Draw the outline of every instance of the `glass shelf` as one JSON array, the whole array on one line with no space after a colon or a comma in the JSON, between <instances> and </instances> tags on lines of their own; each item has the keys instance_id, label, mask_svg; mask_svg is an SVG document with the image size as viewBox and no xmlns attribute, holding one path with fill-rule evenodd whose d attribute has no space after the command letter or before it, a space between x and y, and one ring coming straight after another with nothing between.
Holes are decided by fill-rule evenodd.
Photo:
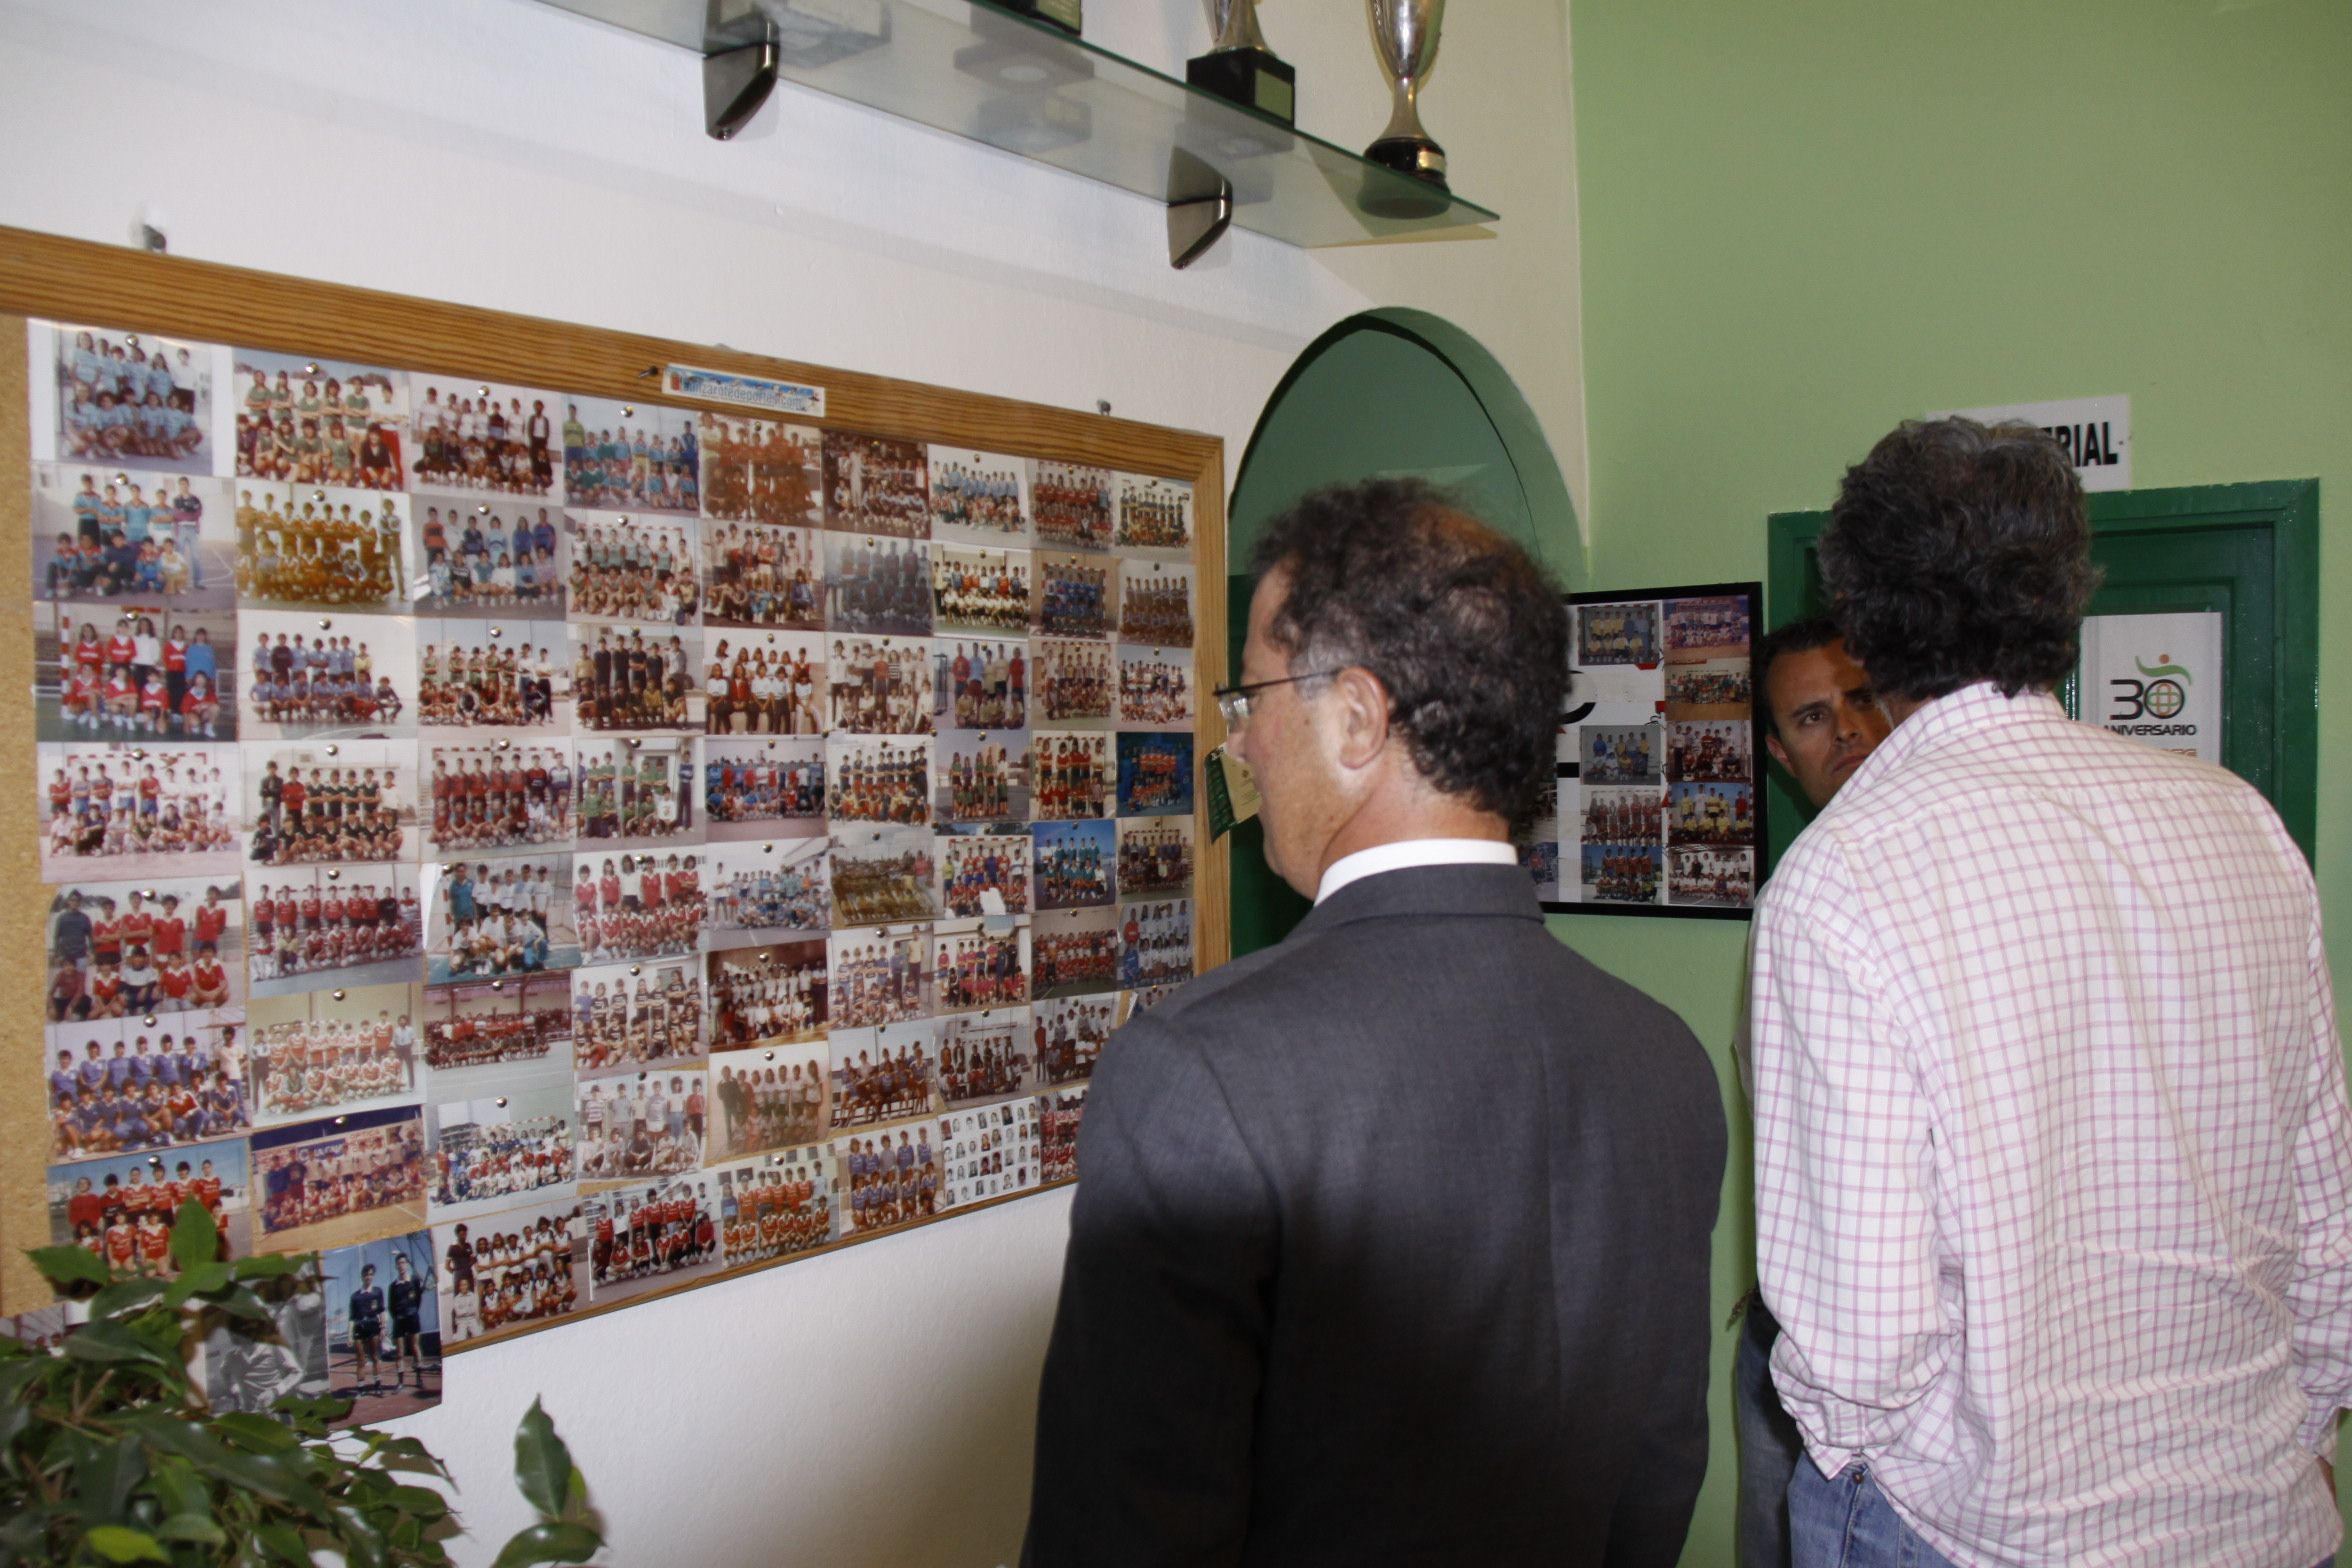
<instances>
[{"instance_id":1,"label":"glass shelf","mask_svg":"<svg viewBox=\"0 0 2352 1568\"><path fill-rule=\"evenodd\" d=\"M710 56L776 38L777 77L1166 203L1179 186L1178 166L1223 177L1232 186L1232 224L1293 245L1315 247L1452 230L1494 221L1498 214L1081 40L984 0L544 0L551 5Z\"/></svg>"}]
</instances>

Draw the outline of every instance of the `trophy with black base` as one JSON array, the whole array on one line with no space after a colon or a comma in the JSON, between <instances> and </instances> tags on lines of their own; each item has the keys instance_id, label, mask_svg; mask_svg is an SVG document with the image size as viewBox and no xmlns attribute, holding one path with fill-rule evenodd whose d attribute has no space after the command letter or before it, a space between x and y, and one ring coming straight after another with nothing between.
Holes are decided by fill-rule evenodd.
<instances>
[{"instance_id":1,"label":"trophy with black base","mask_svg":"<svg viewBox=\"0 0 2352 1568\"><path fill-rule=\"evenodd\" d=\"M1295 69L1269 50L1258 25L1254 0L1205 0L1216 43L1211 52L1187 62L1188 83L1289 125L1295 124Z\"/></svg>"}]
</instances>

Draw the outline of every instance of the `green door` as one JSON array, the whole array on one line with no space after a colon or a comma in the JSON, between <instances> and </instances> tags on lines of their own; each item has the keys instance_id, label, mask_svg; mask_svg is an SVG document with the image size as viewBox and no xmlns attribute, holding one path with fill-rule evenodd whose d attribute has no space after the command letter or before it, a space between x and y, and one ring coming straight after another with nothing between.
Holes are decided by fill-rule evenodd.
<instances>
[{"instance_id":1,"label":"green door","mask_svg":"<svg viewBox=\"0 0 2352 1568\"><path fill-rule=\"evenodd\" d=\"M2093 556L2105 574L2088 612L2093 616L2217 611L2221 615L2225 689L2222 761L2265 793L2308 858L2312 852L2316 805L2318 508L2316 480L2094 494L2086 498L2094 533ZM1772 515L1768 601L1774 625L1821 608L1816 542L1828 518L1824 511ZM1801 830L1806 814L1801 800L1776 769L1769 820L1775 860ZM2078 715L2080 698L2070 684L2063 696Z\"/></svg>"}]
</instances>

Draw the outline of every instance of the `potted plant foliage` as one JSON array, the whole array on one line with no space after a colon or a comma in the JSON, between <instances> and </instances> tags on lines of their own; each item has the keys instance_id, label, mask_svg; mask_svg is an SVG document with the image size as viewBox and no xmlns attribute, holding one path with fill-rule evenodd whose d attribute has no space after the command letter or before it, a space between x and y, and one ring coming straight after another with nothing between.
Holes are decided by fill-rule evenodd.
<instances>
[{"instance_id":1,"label":"potted plant foliage","mask_svg":"<svg viewBox=\"0 0 2352 1568\"><path fill-rule=\"evenodd\" d=\"M156 1564L180 1568L310 1567L322 1551L338 1554L353 1568L391 1568L451 1562L444 1543L459 1530L443 1492L418 1480L448 1473L420 1441L364 1427L337 1429L350 1407L344 1399L278 1398L269 1414L214 1410L192 1369L209 1334L258 1343L276 1336L269 1298L298 1287L311 1258L268 1256L222 1262L214 1221L193 1200L181 1208L170 1240L177 1278L118 1277L100 1257L73 1245L37 1249L28 1254L54 1286L85 1303L88 1319L50 1347L0 1338L0 1564ZM516 1482L539 1520L504 1544L496 1568L588 1561L603 1544L567 1448L536 1400L516 1433Z\"/></svg>"}]
</instances>

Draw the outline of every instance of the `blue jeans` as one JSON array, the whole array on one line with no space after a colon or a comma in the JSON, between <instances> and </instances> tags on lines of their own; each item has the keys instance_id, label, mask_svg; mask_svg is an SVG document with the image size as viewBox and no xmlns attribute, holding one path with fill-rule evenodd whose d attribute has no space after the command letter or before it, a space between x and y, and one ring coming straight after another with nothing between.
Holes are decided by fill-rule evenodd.
<instances>
[{"instance_id":1,"label":"blue jeans","mask_svg":"<svg viewBox=\"0 0 2352 1568\"><path fill-rule=\"evenodd\" d=\"M1770 1372L1770 1354L1780 1332L1777 1322L1758 1297L1751 1300L1743 1317L1735 1353L1734 1408L1738 1463L1737 1568L1790 1568L1787 1496L1792 1475L1803 1456L1801 1434L1780 1403Z\"/></svg>"},{"instance_id":2,"label":"blue jeans","mask_svg":"<svg viewBox=\"0 0 2352 1568\"><path fill-rule=\"evenodd\" d=\"M1797 1466L1787 1494L1793 1568L1957 1568L1904 1522L1881 1493L1865 1464L1849 1464L1835 1478L1825 1478L1809 1460ZM2317 1568L2335 1568L2333 1554Z\"/></svg>"}]
</instances>

